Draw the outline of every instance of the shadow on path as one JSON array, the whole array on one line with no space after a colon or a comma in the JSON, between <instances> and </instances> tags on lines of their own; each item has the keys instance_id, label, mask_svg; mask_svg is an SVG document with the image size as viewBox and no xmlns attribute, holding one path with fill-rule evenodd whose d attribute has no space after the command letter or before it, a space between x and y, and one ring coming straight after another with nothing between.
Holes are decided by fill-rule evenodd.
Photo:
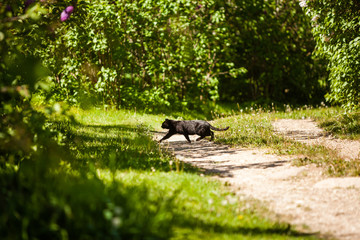
<instances>
[{"instance_id":1,"label":"shadow on path","mask_svg":"<svg viewBox=\"0 0 360 240\"><path fill-rule=\"evenodd\" d=\"M258 150L246 149L233 149L228 146L217 144L205 139L197 142L193 140L197 138L194 136L190 136L192 143L188 143L182 135L175 135L162 143L162 147L175 153L176 157L184 162L189 163L203 170L207 174L215 174L221 177L234 177L234 172L245 169L264 169L281 167L289 161L287 160L268 158L264 158L258 155ZM164 133L157 133L158 137Z\"/></svg>"}]
</instances>

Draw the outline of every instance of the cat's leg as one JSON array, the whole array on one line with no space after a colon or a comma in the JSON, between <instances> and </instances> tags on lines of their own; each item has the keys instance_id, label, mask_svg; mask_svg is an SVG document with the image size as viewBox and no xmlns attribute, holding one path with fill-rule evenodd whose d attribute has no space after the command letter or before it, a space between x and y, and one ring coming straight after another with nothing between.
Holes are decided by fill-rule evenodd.
<instances>
[{"instance_id":1,"label":"cat's leg","mask_svg":"<svg viewBox=\"0 0 360 240\"><path fill-rule=\"evenodd\" d=\"M212 142L214 139L214 132L212 131L210 131L211 139Z\"/></svg>"},{"instance_id":2,"label":"cat's leg","mask_svg":"<svg viewBox=\"0 0 360 240\"><path fill-rule=\"evenodd\" d=\"M200 137L195 140L198 141L199 141L205 137L206 136L200 136Z\"/></svg>"},{"instance_id":3,"label":"cat's leg","mask_svg":"<svg viewBox=\"0 0 360 240\"><path fill-rule=\"evenodd\" d=\"M189 143L191 143L191 140L189 139L189 135L185 133L183 134Z\"/></svg>"},{"instance_id":4,"label":"cat's leg","mask_svg":"<svg viewBox=\"0 0 360 240\"><path fill-rule=\"evenodd\" d=\"M174 133L170 131L159 141L161 144L162 141L167 139L170 138L173 134L174 136Z\"/></svg>"}]
</instances>

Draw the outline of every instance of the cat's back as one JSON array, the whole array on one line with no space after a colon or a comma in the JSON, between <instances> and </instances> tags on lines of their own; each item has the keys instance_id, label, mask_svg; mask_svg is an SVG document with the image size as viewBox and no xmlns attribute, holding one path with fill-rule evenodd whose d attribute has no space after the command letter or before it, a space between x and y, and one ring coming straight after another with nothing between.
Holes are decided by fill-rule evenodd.
<instances>
[{"instance_id":1,"label":"cat's back","mask_svg":"<svg viewBox=\"0 0 360 240\"><path fill-rule=\"evenodd\" d=\"M190 134L197 134L195 133L199 130L198 129L205 127L207 123L206 121L198 120L185 120L181 121L178 121L176 124L176 128L177 132L181 133L186 132Z\"/></svg>"},{"instance_id":2,"label":"cat's back","mask_svg":"<svg viewBox=\"0 0 360 240\"><path fill-rule=\"evenodd\" d=\"M205 128L205 129L210 127L210 125L207 121L201 120L189 120L187 124L189 128L190 127L194 132L200 131L198 130L203 129Z\"/></svg>"},{"instance_id":3,"label":"cat's back","mask_svg":"<svg viewBox=\"0 0 360 240\"><path fill-rule=\"evenodd\" d=\"M200 126L207 126L210 124L206 121L202 120L192 120L190 121L194 122L195 125Z\"/></svg>"}]
</instances>

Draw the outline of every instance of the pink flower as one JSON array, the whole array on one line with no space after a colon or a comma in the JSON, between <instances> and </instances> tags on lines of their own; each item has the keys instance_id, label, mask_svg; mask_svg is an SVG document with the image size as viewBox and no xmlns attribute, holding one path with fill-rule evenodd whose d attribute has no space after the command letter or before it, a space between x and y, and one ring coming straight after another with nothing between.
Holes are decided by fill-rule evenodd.
<instances>
[{"instance_id":1,"label":"pink flower","mask_svg":"<svg viewBox=\"0 0 360 240\"><path fill-rule=\"evenodd\" d=\"M67 8L63 11L62 12L60 18L61 21L63 22L69 19L70 16L74 9L74 7L70 5L71 6L65 7Z\"/></svg>"},{"instance_id":2,"label":"pink flower","mask_svg":"<svg viewBox=\"0 0 360 240\"><path fill-rule=\"evenodd\" d=\"M66 7L65 12L68 12L66 13L71 14L73 12L74 8L74 7L70 5L71 6Z\"/></svg>"},{"instance_id":3,"label":"pink flower","mask_svg":"<svg viewBox=\"0 0 360 240\"><path fill-rule=\"evenodd\" d=\"M71 14L67 13L65 10L61 13L60 20L63 22L69 19L70 15Z\"/></svg>"}]
</instances>

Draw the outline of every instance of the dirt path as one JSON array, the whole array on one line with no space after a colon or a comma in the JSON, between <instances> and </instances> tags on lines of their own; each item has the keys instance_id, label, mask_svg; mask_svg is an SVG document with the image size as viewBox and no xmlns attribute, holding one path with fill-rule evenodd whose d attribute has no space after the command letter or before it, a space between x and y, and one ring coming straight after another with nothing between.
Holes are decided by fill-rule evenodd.
<instances>
[{"instance_id":1,"label":"dirt path","mask_svg":"<svg viewBox=\"0 0 360 240\"><path fill-rule=\"evenodd\" d=\"M215 177L230 184L235 192L245 198L254 198L260 200L281 219L297 226L300 230L308 232L319 232L323 235L327 235L342 239L360 240L360 178L351 177L345 178L330 178L323 175L320 169L312 165L297 167L291 164L292 158L288 156L280 156L269 154L265 150L242 148L233 149L227 146L215 144L205 140L188 144L183 135L176 135L162 143L162 147L172 149L178 159L204 169L207 173L214 173ZM297 138L302 141L313 141L325 138L323 132L312 122L308 120L291 123L292 119L283 124L279 122L274 123L275 130L282 134ZM352 151L355 155L359 148ZM190 139L194 141L196 136ZM358 142L354 142L356 148Z\"/></svg>"},{"instance_id":2,"label":"dirt path","mask_svg":"<svg viewBox=\"0 0 360 240\"><path fill-rule=\"evenodd\" d=\"M340 157L350 160L351 159L360 159L360 142L358 141L344 140L336 139L331 136L326 136L325 132L322 129L318 128L315 122L309 119L301 120L286 119L282 119L273 123L274 130L278 133L287 136L304 143L309 144L319 144L327 147L328 148L333 149L337 151Z\"/></svg>"}]
</instances>

